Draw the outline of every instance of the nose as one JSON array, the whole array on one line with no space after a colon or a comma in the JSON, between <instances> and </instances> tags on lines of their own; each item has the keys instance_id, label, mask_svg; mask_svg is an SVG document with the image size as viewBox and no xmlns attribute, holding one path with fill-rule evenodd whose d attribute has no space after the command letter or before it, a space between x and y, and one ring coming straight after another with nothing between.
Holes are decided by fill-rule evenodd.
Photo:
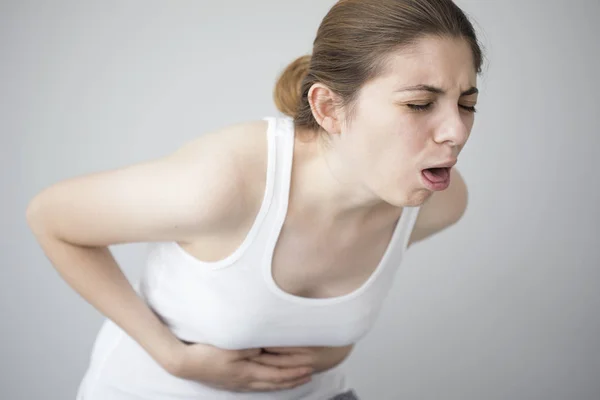
<instances>
[{"instance_id":1,"label":"nose","mask_svg":"<svg viewBox=\"0 0 600 400\"><path fill-rule=\"evenodd\" d=\"M452 147L456 147L458 150L462 148L466 142L469 136L469 129L462 117L460 112L457 108L456 110L450 111L445 115L442 123L437 130L434 139L438 144L448 144Z\"/></svg>"}]
</instances>

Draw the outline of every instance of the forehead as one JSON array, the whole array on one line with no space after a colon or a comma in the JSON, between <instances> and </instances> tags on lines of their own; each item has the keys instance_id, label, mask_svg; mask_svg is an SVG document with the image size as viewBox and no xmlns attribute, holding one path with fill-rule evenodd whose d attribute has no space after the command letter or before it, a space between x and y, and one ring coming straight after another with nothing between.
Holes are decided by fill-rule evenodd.
<instances>
[{"instance_id":1,"label":"forehead","mask_svg":"<svg viewBox=\"0 0 600 400\"><path fill-rule=\"evenodd\" d=\"M446 38L424 37L408 48L401 49L390 54L383 72L373 83L393 86L390 90L404 85L425 84L440 87L449 91L465 90L472 86L476 86L477 76L473 62L472 52L469 44L464 39L456 38Z\"/></svg>"}]
</instances>

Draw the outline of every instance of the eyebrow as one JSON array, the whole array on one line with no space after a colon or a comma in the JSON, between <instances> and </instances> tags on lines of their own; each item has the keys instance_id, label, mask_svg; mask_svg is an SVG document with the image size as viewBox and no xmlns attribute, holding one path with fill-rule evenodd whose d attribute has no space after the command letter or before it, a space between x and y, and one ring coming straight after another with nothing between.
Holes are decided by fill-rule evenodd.
<instances>
[{"instance_id":1,"label":"eyebrow","mask_svg":"<svg viewBox=\"0 0 600 400\"><path fill-rule=\"evenodd\" d=\"M426 91L438 94L447 94L444 90L440 88L428 85L420 84L420 85L405 87L397 90L394 92L413 91ZM461 97L469 95L476 94L480 91L475 87L472 87L467 90L461 93Z\"/></svg>"}]
</instances>

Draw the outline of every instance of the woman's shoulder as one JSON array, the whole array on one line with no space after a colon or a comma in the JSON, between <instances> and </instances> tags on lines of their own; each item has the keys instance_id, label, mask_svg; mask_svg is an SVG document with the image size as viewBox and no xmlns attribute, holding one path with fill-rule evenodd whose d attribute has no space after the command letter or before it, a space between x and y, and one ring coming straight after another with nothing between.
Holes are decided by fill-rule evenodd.
<instances>
[{"instance_id":1,"label":"woman's shoulder","mask_svg":"<svg viewBox=\"0 0 600 400\"><path fill-rule=\"evenodd\" d=\"M208 164L209 167L198 168L198 185L203 186L203 182L208 182L211 187L202 188L203 193L211 193L214 198L214 207L220 205L230 211L226 213L232 223L223 225L234 225L240 221L251 217L262 199L266 183L266 172L268 156L268 142L267 131L269 126L267 120L262 119L235 123L200 135L181 146L172 156L179 159L194 158L198 159L198 164ZM212 174L209 180L207 174Z\"/></svg>"},{"instance_id":2,"label":"woman's shoulder","mask_svg":"<svg viewBox=\"0 0 600 400\"><path fill-rule=\"evenodd\" d=\"M133 164L63 180L44 189L31 200L27 208L27 220L34 226L72 243L88 246L104 246L121 243L180 240L237 229L255 211L254 193L261 184L261 175L254 171L260 171L266 148L266 125L262 120L231 126L200 136L185 143L167 155Z\"/></svg>"},{"instance_id":3,"label":"woman's shoulder","mask_svg":"<svg viewBox=\"0 0 600 400\"><path fill-rule=\"evenodd\" d=\"M234 123L202 134L190 140L179 147L175 153L176 155L185 157L188 155L202 154L208 146L211 152L219 152L220 155L231 157L235 157L235 161L246 161L250 158L261 154L255 154L256 152L261 153L266 146L268 123L266 119Z\"/></svg>"}]
</instances>

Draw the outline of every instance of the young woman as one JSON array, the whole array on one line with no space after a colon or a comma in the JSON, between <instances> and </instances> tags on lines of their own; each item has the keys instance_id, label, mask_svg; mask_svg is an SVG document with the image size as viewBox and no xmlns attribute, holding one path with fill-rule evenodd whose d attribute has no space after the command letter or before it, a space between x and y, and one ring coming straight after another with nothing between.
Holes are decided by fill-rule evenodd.
<instances>
[{"instance_id":1,"label":"young woman","mask_svg":"<svg viewBox=\"0 0 600 400\"><path fill-rule=\"evenodd\" d=\"M107 317L94 345L90 366L79 388L78 400L355 399L341 366L355 344L373 325L406 247L457 222L466 209L467 186L453 167L472 130L477 99L476 79L481 70L482 53L470 21L451 0L341 0L328 12L317 33L312 55L298 58L281 75L275 89L276 104L286 117L260 119L208 133L159 159L59 182L36 195L28 209L28 221L46 255L65 281L78 293ZM140 281L131 286L112 256L108 245L149 241L151 249Z\"/></svg>"}]
</instances>

